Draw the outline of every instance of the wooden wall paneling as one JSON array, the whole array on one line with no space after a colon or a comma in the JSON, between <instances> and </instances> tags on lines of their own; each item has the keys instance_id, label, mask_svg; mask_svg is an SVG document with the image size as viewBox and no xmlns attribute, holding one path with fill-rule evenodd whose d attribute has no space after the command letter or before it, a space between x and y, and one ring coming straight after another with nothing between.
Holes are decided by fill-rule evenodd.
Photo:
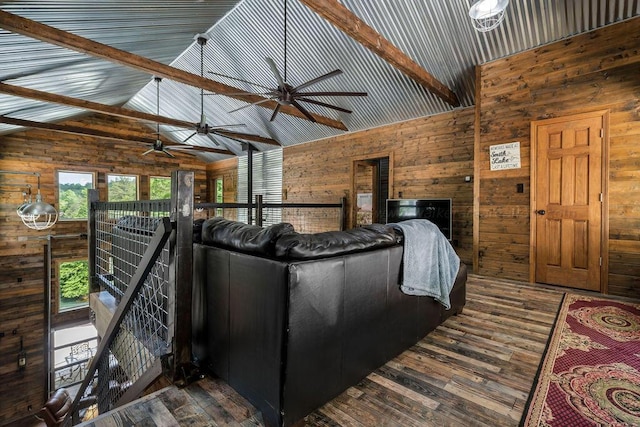
<instances>
[{"instance_id":1,"label":"wooden wall paneling","mask_svg":"<svg viewBox=\"0 0 640 427\"><path fill-rule=\"evenodd\" d=\"M638 251L640 210L633 208L640 204L640 186L637 179L640 174L640 153L637 149L637 139L640 134L640 82L638 78L638 52L640 48L640 17L480 66L479 96L475 98L480 117L476 132L476 197L478 201L475 229L478 234L475 239L484 256L479 259L478 273L526 280L524 265L530 261L522 255L522 246L530 244L528 224L531 201L515 190L514 184L520 182L527 184L531 180L530 121L600 110L610 110L609 138L610 158L607 195L609 203L609 243L603 258L609 257L608 271L609 293L623 296L640 297L640 265L634 251ZM515 170L491 172L488 159L489 146L520 140L522 168ZM527 214L516 219L493 210L494 206L509 206ZM511 256L501 257L492 253L506 240Z\"/></svg>"},{"instance_id":2,"label":"wooden wall paneling","mask_svg":"<svg viewBox=\"0 0 640 427\"><path fill-rule=\"evenodd\" d=\"M238 157L231 158L206 165L207 181L208 183L217 178L222 177L223 181L223 201L227 203L232 203L236 202L237 188L237 181ZM212 187L207 197L206 202L213 202L214 191Z\"/></svg>"},{"instance_id":3,"label":"wooden wall paneling","mask_svg":"<svg viewBox=\"0 0 640 427\"><path fill-rule=\"evenodd\" d=\"M454 239L457 243L456 250L464 262L471 265L473 245L472 227L473 219L473 184L464 182L464 177L473 175L474 161L474 108L465 108L446 113L338 136L311 143L283 148L283 188L287 194L287 202L316 202L335 203L341 196L351 200L350 188L352 176L351 163L353 159L376 157L376 153L393 153L393 197L397 197L400 191L404 198L449 197L453 198L453 209ZM347 209L352 209L350 201Z\"/></svg>"},{"instance_id":4,"label":"wooden wall paneling","mask_svg":"<svg viewBox=\"0 0 640 427\"><path fill-rule=\"evenodd\" d=\"M8 179L17 180L13 175L0 175L0 189L2 196L0 207L0 306L0 331L6 334L0 340L0 425L5 425L32 414L27 408L37 411L44 402L46 382L45 371L46 338L45 323L45 287L47 276L45 265L45 247L48 235L74 235L88 232L86 221L58 221L52 229L43 231L29 230L21 221L14 211L22 203L21 188L6 185ZM23 130L0 136L0 170L40 172L41 176L41 190L44 200L57 208L57 170L95 172L95 182L102 200L107 198L106 175L111 173L140 175L142 193L149 194L144 188L149 176L169 176L171 170L194 170L196 178L196 191L206 198L206 164L194 156L186 155L173 158L156 154L140 155L149 148L144 144L130 144L39 130ZM87 259L87 240L82 238L58 239L52 238L52 250L53 308L57 307L57 265L61 260ZM135 121L95 114L78 119L69 120L66 124L82 123L99 128L117 128L148 135L154 131ZM27 367L25 371L18 371L17 356L20 335L24 336L24 343L27 354ZM77 313L70 313L54 316L54 324L59 325L76 319ZM35 193L37 179L26 177L20 181L32 184ZM17 328L17 337L10 333ZM82 315L88 320L88 311Z\"/></svg>"}]
</instances>

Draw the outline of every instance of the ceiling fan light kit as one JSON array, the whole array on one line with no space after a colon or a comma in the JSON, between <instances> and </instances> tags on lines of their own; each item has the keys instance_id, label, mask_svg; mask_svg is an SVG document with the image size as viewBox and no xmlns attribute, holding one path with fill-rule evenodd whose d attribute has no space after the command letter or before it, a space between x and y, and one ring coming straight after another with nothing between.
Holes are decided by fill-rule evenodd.
<instances>
[{"instance_id":1,"label":"ceiling fan light kit","mask_svg":"<svg viewBox=\"0 0 640 427\"><path fill-rule=\"evenodd\" d=\"M505 12L510 0L476 0L471 5L469 11L469 15L472 20L473 25L476 30L480 32L487 32L496 28L504 20Z\"/></svg>"}]
</instances>

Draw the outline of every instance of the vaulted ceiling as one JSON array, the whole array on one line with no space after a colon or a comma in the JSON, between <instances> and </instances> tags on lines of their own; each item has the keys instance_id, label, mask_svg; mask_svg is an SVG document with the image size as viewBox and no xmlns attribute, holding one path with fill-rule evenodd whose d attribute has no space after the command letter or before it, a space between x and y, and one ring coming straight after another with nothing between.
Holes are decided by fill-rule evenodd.
<instances>
[{"instance_id":1,"label":"vaulted ceiling","mask_svg":"<svg viewBox=\"0 0 640 427\"><path fill-rule=\"evenodd\" d=\"M501 26L483 34L474 29L468 15L471 0L340 0L287 0L286 79L293 87L339 68L344 73L322 81L306 90L368 92L366 97L325 96L313 98L354 112L350 113L307 103L303 104L319 121L314 123L291 106L285 108L270 122L275 102L246 106L263 98L236 96L241 92L263 92L278 85L265 58L272 58L281 74L285 74L284 0L152 0L13 0L0 3L0 135L31 126L30 122L53 123L101 109L100 105L125 108L155 115L157 106L157 88L154 75L164 77L160 84L160 117L174 119L160 122L163 136L180 143L195 132L182 126L199 122L201 105L200 88L204 88L204 112L209 126L225 126L229 130L258 136L251 139L258 149L272 149L274 140L285 146L308 142L350 131L355 131L474 105L474 66L640 15L640 0L511 0ZM221 133L193 136L185 143L239 154L243 153L234 133ZM194 37L199 34L209 39L202 48L205 80L199 79L201 47ZM68 34L63 41L42 39L44 32L37 24L52 26L51 37ZM199 154L205 162L226 158L227 154L205 152ZM78 35L82 46L74 50L65 44ZM141 116L155 130L154 116ZM133 54L133 63L121 51Z\"/></svg>"}]
</instances>

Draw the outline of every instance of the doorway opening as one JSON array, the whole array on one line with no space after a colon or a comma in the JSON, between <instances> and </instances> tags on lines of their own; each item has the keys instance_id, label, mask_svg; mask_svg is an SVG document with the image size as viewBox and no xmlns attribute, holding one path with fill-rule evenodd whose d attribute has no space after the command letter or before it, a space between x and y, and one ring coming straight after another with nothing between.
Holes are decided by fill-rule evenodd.
<instances>
[{"instance_id":1,"label":"doorway opening","mask_svg":"<svg viewBox=\"0 0 640 427\"><path fill-rule=\"evenodd\" d=\"M352 179L351 192L352 196L351 205L351 226L357 227L374 223L386 223L386 202L393 193L392 185L393 181L392 154L382 153L352 160Z\"/></svg>"}]
</instances>

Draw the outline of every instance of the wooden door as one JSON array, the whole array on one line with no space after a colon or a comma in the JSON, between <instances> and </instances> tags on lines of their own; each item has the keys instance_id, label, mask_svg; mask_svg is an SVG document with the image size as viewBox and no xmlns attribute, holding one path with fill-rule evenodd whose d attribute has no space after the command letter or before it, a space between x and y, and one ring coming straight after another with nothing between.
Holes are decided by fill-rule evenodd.
<instances>
[{"instance_id":1,"label":"wooden door","mask_svg":"<svg viewBox=\"0 0 640 427\"><path fill-rule=\"evenodd\" d=\"M536 248L535 261L535 281L597 291L601 291L602 239L603 163L604 113L593 115L584 115L563 119L554 119L535 123L533 127L536 175L534 212Z\"/></svg>"}]
</instances>

